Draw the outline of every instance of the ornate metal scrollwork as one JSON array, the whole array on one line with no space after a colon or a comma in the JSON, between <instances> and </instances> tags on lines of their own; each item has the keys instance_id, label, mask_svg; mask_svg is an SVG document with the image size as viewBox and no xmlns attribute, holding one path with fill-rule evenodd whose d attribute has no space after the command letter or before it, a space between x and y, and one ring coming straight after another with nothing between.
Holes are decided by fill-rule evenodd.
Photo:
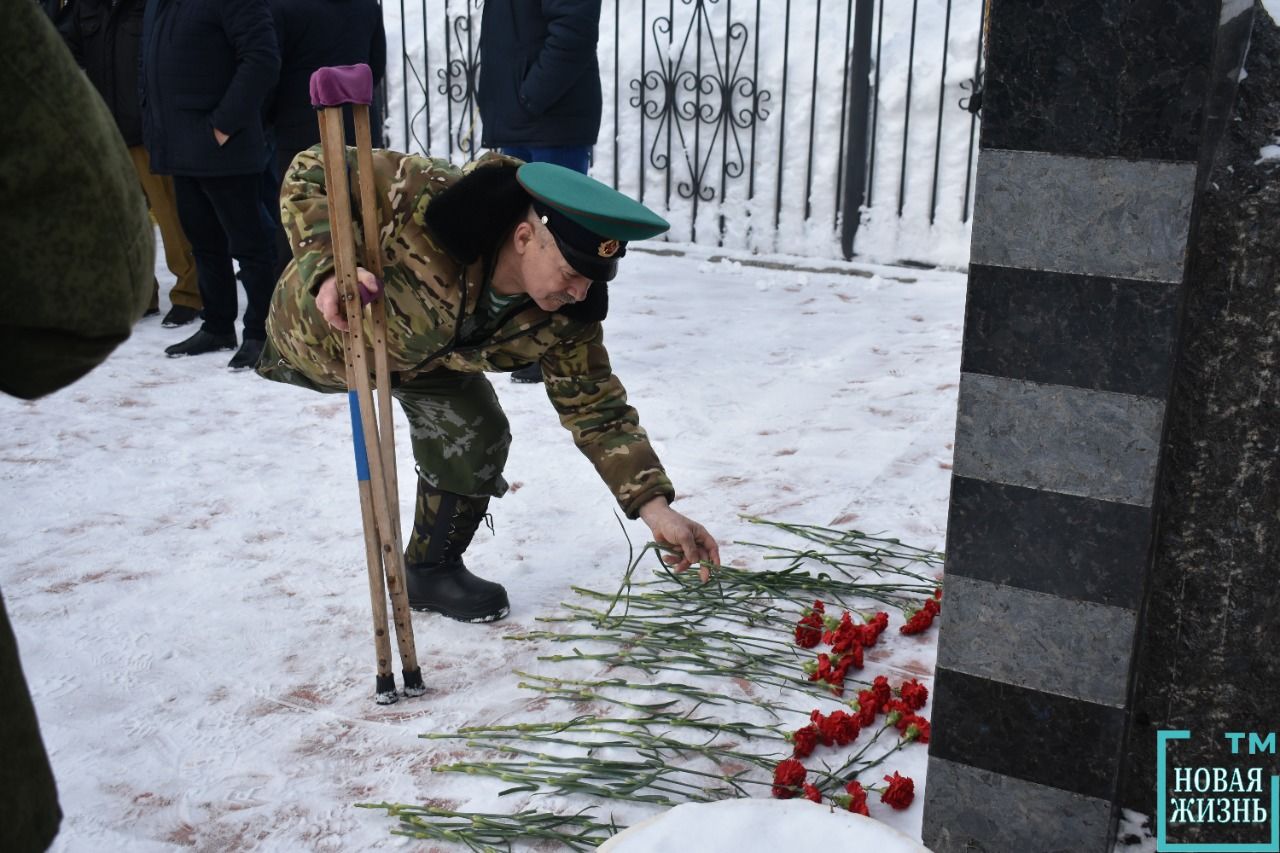
<instances>
[{"instance_id":1,"label":"ornate metal scrollwork","mask_svg":"<svg viewBox=\"0 0 1280 853\"><path fill-rule=\"evenodd\" d=\"M465 14L449 19L447 2L445 8L446 65L436 72L440 82L436 92L446 97L450 112L449 129L460 151L468 158L474 157L478 147L475 131L479 121L476 100L480 63L477 26L473 37L473 10L480 11L484 0L473 0ZM452 116L452 104L461 105L456 128Z\"/></svg>"},{"instance_id":2,"label":"ornate metal scrollwork","mask_svg":"<svg viewBox=\"0 0 1280 853\"><path fill-rule=\"evenodd\" d=\"M740 73L750 32L745 24L731 21L717 42L707 8L718 0L681 0L694 9L676 52L672 17L656 17L651 26L653 45L659 67L630 82L630 106L640 108L646 118L657 120L647 158L654 169L665 170L672 168L670 150L677 139L689 178L676 182L677 193L684 198L712 202L718 191L708 176L717 145L723 150L722 178L739 178L744 172L746 158L739 133L766 119L770 113L763 106L772 97L768 91L759 91L755 77ZM710 54L711 67L704 71L705 52ZM711 129L704 139L701 125Z\"/></svg>"}]
</instances>

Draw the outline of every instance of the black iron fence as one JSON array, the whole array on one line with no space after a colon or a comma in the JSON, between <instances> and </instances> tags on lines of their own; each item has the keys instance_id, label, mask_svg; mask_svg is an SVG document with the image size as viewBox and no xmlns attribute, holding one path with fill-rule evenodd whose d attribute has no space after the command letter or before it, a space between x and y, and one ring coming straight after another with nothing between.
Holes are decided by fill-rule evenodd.
<instances>
[{"instance_id":1,"label":"black iron fence","mask_svg":"<svg viewBox=\"0 0 1280 853\"><path fill-rule=\"evenodd\" d=\"M953 263L967 250L981 62L981 0L603 0L599 46L605 113L591 173L662 212L674 225L668 239L751 250L833 257L854 255ZM463 161L479 154L480 120L474 97L480 72L478 44L482 0L383 0L389 46L387 105L389 145Z\"/></svg>"}]
</instances>

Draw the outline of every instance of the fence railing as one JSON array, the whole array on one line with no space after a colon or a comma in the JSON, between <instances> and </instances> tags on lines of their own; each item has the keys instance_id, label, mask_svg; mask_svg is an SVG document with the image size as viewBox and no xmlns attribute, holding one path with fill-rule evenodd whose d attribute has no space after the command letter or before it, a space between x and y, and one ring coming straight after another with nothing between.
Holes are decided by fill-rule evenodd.
<instances>
[{"instance_id":1,"label":"fence railing","mask_svg":"<svg viewBox=\"0 0 1280 853\"><path fill-rule=\"evenodd\" d=\"M782 253L962 264L966 261L977 119L974 94L981 78L981 0L603 0L598 53L605 101L601 137L595 149L591 174L642 200L673 222L668 239L770 253ZM383 0L389 48L387 107L389 145L463 161L479 154L480 122L474 94L481 69L478 48L482 0Z\"/></svg>"}]
</instances>

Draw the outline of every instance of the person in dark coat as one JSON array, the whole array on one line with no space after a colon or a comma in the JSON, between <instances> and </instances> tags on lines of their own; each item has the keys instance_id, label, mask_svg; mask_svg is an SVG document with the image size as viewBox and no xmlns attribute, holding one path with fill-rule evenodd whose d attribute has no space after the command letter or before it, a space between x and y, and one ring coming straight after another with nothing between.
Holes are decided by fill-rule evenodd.
<instances>
[{"instance_id":1,"label":"person in dark coat","mask_svg":"<svg viewBox=\"0 0 1280 853\"><path fill-rule=\"evenodd\" d=\"M129 334L146 306L153 278L154 235L124 142L107 108L79 69L40 7L28 0L2 0L0 19L0 110L6 118L0 128L0 261L6 273L0 278L0 299L8 308L0 322L0 393L31 400L67 386L101 363ZM0 850L10 853L45 851L57 835L62 815L55 781L21 663L17 641L0 595ZM27 659L32 683L49 678L56 663ZM64 755L62 766L76 773L76 755ZM68 486L79 472L66 471ZM15 533L23 522L11 519Z\"/></svg>"},{"instance_id":2,"label":"person in dark coat","mask_svg":"<svg viewBox=\"0 0 1280 853\"><path fill-rule=\"evenodd\" d=\"M171 309L162 321L167 328L185 325L198 318L202 305L192 250L179 221L172 177L152 173L143 140L138 71L145 0L77 0L64 9L64 20L60 29L71 52L107 105L127 146L142 188L161 233L168 268L177 282L170 292ZM154 285L149 314L158 312L158 288Z\"/></svg>"},{"instance_id":3,"label":"person in dark coat","mask_svg":"<svg viewBox=\"0 0 1280 853\"><path fill-rule=\"evenodd\" d=\"M381 7L376 0L269 0L281 56L279 80L267 114L277 143L273 175L278 179L284 176L297 153L320 142L316 112L311 104L309 84L312 73L322 67L363 63L370 66L375 87L381 82L385 73L386 47ZM284 229L278 223L279 213L278 194L280 181L275 179L269 205L277 222L277 261L274 275L278 279L293 254ZM344 124L348 144L356 144L350 108L344 111ZM381 128L375 124L371 129L373 147L381 147Z\"/></svg>"},{"instance_id":4,"label":"person in dark coat","mask_svg":"<svg viewBox=\"0 0 1280 853\"><path fill-rule=\"evenodd\" d=\"M602 100L597 48L601 0L544 0L536 3L525 0L487 0L484 6L479 43L481 68L477 101L483 125L482 144L527 162L551 162L585 174L588 170L592 145L596 143L601 122ZM534 383L544 380L536 362L512 372L512 381Z\"/></svg>"},{"instance_id":5,"label":"person in dark coat","mask_svg":"<svg viewBox=\"0 0 1280 853\"><path fill-rule=\"evenodd\" d=\"M602 97L598 62L596 56L601 0L487 0L484 7L479 41L481 69L477 102L483 123L482 144L527 160L513 149L539 154L536 158L585 172L591 147L596 143L601 122Z\"/></svg>"},{"instance_id":6,"label":"person in dark coat","mask_svg":"<svg viewBox=\"0 0 1280 853\"><path fill-rule=\"evenodd\" d=\"M269 140L263 120L264 107L277 81L280 60L271 13L266 0L147 0L143 29L142 78L144 138L153 172L173 175L181 224L192 244L204 307L202 327L192 337L165 350L171 356L189 356L236 348L237 287L231 259L238 262L247 297L242 345L228 365L234 370L254 367L265 339L265 320L275 282L275 223L261 199L264 175L269 169Z\"/></svg>"},{"instance_id":7,"label":"person in dark coat","mask_svg":"<svg viewBox=\"0 0 1280 853\"><path fill-rule=\"evenodd\" d=\"M43 9L55 26L61 29L71 10L71 5L70 0L36 0L39 6Z\"/></svg>"}]
</instances>

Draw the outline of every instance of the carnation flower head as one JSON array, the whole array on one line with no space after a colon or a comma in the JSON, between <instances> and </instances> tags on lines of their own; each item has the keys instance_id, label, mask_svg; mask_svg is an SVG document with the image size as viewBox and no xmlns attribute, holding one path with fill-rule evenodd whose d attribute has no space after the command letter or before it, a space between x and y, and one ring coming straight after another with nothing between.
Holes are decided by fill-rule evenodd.
<instances>
[{"instance_id":1,"label":"carnation flower head","mask_svg":"<svg viewBox=\"0 0 1280 853\"><path fill-rule=\"evenodd\" d=\"M772 794L775 798L784 799L791 799L805 782L806 771L802 763L794 759L785 759L775 767Z\"/></svg>"},{"instance_id":2,"label":"carnation flower head","mask_svg":"<svg viewBox=\"0 0 1280 853\"><path fill-rule=\"evenodd\" d=\"M846 794L832 799L841 803L848 811L863 815L869 816L867 804L867 792L857 780L848 783L845 788Z\"/></svg>"},{"instance_id":3,"label":"carnation flower head","mask_svg":"<svg viewBox=\"0 0 1280 853\"><path fill-rule=\"evenodd\" d=\"M794 755L799 758L807 757L812 753L818 742L819 731L812 724L797 730L790 736L794 749Z\"/></svg>"},{"instance_id":4,"label":"carnation flower head","mask_svg":"<svg viewBox=\"0 0 1280 853\"><path fill-rule=\"evenodd\" d=\"M904 703L913 711L921 709L927 702L929 693L928 688L920 684L915 678L904 682L898 690Z\"/></svg>"},{"instance_id":5,"label":"carnation flower head","mask_svg":"<svg viewBox=\"0 0 1280 853\"><path fill-rule=\"evenodd\" d=\"M909 777L903 777L896 771L890 776L885 776L884 780L890 784L881 793L881 801L897 810L902 810L909 807L914 798L914 781Z\"/></svg>"}]
</instances>

